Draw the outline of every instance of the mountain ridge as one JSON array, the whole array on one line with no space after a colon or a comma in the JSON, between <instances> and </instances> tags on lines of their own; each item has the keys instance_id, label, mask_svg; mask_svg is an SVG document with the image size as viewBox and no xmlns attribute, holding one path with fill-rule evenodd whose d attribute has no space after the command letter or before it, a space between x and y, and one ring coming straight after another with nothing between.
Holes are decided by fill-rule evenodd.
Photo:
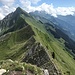
<instances>
[{"instance_id":1,"label":"mountain ridge","mask_svg":"<svg viewBox=\"0 0 75 75\"><path fill-rule=\"evenodd\" d=\"M41 68L47 69L50 75L54 75L52 74L58 75L62 75L66 74L65 75L69 74L73 75L75 70L74 64L75 60L74 61L73 56L66 50L69 50L68 47L66 47L64 43L66 42L65 39L60 36L60 38L56 38L55 35L59 36L59 34L56 29L55 26L57 26L53 23L52 22L44 24L44 23L34 18L35 17L21 10L21 8L17 8L20 12L17 13L23 12L22 13L21 15L20 13L20 17L16 16L13 16L17 18L17 19L13 18L12 21L13 21L15 19L15 20L14 24L12 23L11 22L11 27L8 27L10 28L2 32L2 34L0 40L1 40L0 43L0 60L4 60L11 59L15 61L31 63L31 64L36 65ZM8 21L10 21L9 19ZM48 25L49 24L51 25ZM53 34L54 33L56 34Z\"/></svg>"},{"instance_id":2,"label":"mountain ridge","mask_svg":"<svg viewBox=\"0 0 75 75\"><path fill-rule=\"evenodd\" d=\"M36 11L34 12L30 12L31 15L37 17L35 16L39 16L45 18L50 21L51 21L62 29L62 32L63 30L65 34L66 33L74 42L75 40L74 41L75 36L74 34L75 32L74 28L75 22L74 23L75 16L71 15L63 16L59 15L56 17L51 16L51 15L46 13L43 11L39 12L41 11ZM42 13L43 13L43 14L42 15Z\"/></svg>"}]
</instances>

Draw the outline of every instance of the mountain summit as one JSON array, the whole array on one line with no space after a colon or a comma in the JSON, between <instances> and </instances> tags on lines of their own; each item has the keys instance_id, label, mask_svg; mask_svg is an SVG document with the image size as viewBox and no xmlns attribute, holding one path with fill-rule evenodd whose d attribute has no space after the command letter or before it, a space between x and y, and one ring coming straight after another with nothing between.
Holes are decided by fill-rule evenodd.
<instances>
[{"instance_id":1,"label":"mountain summit","mask_svg":"<svg viewBox=\"0 0 75 75\"><path fill-rule=\"evenodd\" d=\"M39 19L39 20L33 16L29 14L19 7L14 12L8 15L1 21L0 22L1 29L0 38L0 59L2 68L6 68L5 69L10 71L5 73L8 75L14 72L18 72L17 71L24 74L39 75L62 75L66 74L74 75L75 69L75 65L74 63L75 61L73 57L74 57L71 46L70 48L67 46L72 45L70 44L74 45L75 43L70 39L69 38L66 34L62 32L60 28L56 27L56 25L54 23L46 21L48 20L44 18L38 17L42 19ZM11 62L7 61L10 59ZM7 65L8 64L8 68L6 67ZM17 65L18 63L19 65L19 66ZM44 20L45 22L42 21ZM7 64L5 64L6 62ZM70 43L71 41L71 44ZM74 49L73 50L74 52Z\"/></svg>"}]
</instances>

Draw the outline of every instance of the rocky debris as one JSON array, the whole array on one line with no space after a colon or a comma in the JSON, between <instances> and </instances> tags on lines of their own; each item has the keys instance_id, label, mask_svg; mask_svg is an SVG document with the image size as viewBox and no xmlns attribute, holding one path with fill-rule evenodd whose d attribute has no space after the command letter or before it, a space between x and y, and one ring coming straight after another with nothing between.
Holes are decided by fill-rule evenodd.
<instances>
[{"instance_id":1,"label":"rocky debris","mask_svg":"<svg viewBox=\"0 0 75 75\"><path fill-rule=\"evenodd\" d=\"M8 60L8 61L13 63L13 60L9 59Z\"/></svg>"},{"instance_id":2,"label":"rocky debris","mask_svg":"<svg viewBox=\"0 0 75 75\"><path fill-rule=\"evenodd\" d=\"M18 71L11 71L7 74L10 75L22 75L22 72Z\"/></svg>"},{"instance_id":3,"label":"rocky debris","mask_svg":"<svg viewBox=\"0 0 75 75\"><path fill-rule=\"evenodd\" d=\"M31 47L32 48L28 50L26 55L24 59L22 60L28 63L34 64L35 65L40 66L44 64L50 60L46 52L45 53L45 49L41 46L40 47L40 43L36 43Z\"/></svg>"},{"instance_id":4,"label":"rocky debris","mask_svg":"<svg viewBox=\"0 0 75 75\"><path fill-rule=\"evenodd\" d=\"M0 75L1 75L7 71L4 69L0 69Z\"/></svg>"},{"instance_id":5,"label":"rocky debris","mask_svg":"<svg viewBox=\"0 0 75 75\"><path fill-rule=\"evenodd\" d=\"M47 69L44 70L44 75L49 75L49 73Z\"/></svg>"},{"instance_id":6,"label":"rocky debris","mask_svg":"<svg viewBox=\"0 0 75 75\"><path fill-rule=\"evenodd\" d=\"M42 69L34 65L28 64L24 62L19 62L19 61L12 61L11 59L8 59L8 60L3 60L3 61L0 61L1 62L0 64L2 65L0 65L1 66L0 68L4 68L4 69L0 69L0 75L43 75L43 71L41 70ZM6 70L5 70L6 69Z\"/></svg>"},{"instance_id":7,"label":"rocky debris","mask_svg":"<svg viewBox=\"0 0 75 75\"><path fill-rule=\"evenodd\" d=\"M34 74L29 71L28 72L27 70L26 75L36 75Z\"/></svg>"},{"instance_id":8,"label":"rocky debris","mask_svg":"<svg viewBox=\"0 0 75 75\"><path fill-rule=\"evenodd\" d=\"M20 71L10 71L10 73L9 71L7 75L20 75L24 74ZM31 71L26 71L24 75L36 75L30 72ZM1 73L0 75L2 75Z\"/></svg>"},{"instance_id":9,"label":"rocky debris","mask_svg":"<svg viewBox=\"0 0 75 75\"><path fill-rule=\"evenodd\" d=\"M39 42L33 44L27 51L24 57L23 62L26 62L26 63L31 63L31 64L36 65L39 67L43 68L44 70L45 68L47 69L45 72L47 71L48 74L48 71L49 71L49 73L50 75L54 75L55 72L55 75L63 75L59 73L59 72L53 62L51 61L49 56L48 53L46 52L47 50ZM47 70L49 70L47 71ZM46 75L46 74L45 75Z\"/></svg>"}]
</instances>

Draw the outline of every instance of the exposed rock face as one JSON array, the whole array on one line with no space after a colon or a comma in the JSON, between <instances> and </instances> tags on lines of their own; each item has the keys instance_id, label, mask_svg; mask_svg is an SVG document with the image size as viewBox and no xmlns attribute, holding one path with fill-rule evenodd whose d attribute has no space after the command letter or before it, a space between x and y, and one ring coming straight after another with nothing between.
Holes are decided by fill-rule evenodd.
<instances>
[{"instance_id":1,"label":"exposed rock face","mask_svg":"<svg viewBox=\"0 0 75 75\"><path fill-rule=\"evenodd\" d=\"M13 13L10 13L10 14L6 16L3 20L0 21L0 26L1 30L2 30L9 27L11 18L12 18Z\"/></svg>"},{"instance_id":2,"label":"exposed rock face","mask_svg":"<svg viewBox=\"0 0 75 75\"><path fill-rule=\"evenodd\" d=\"M58 71L55 66L50 59L45 49L42 45L39 44L41 43L34 43L31 47L27 52L27 53L24 58L23 61L29 63L33 64L45 69L45 67L47 71L48 69L47 73L49 70L49 74L51 75L55 75L53 74L58 75L62 75L58 73ZM48 72L47 74L43 73L46 75L48 75Z\"/></svg>"},{"instance_id":3,"label":"exposed rock face","mask_svg":"<svg viewBox=\"0 0 75 75\"><path fill-rule=\"evenodd\" d=\"M12 28L14 25L14 23L15 25L17 21L22 21L20 23L21 25L19 27L20 29L28 24L24 24L23 20L21 19L20 18L20 17L22 14L26 16L29 16L29 14L28 14L20 8L18 7L15 12L13 12L9 14L2 20L0 20L0 33L4 31L8 31L7 30ZM16 28L16 27L17 26L13 27ZM19 25L19 22L18 23ZM21 26L23 27L20 27Z\"/></svg>"},{"instance_id":4,"label":"exposed rock face","mask_svg":"<svg viewBox=\"0 0 75 75\"><path fill-rule=\"evenodd\" d=\"M40 43L36 43L31 47L33 48L29 49L27 53L29 53L25 56L25 60L24 58L23 61L34 64L38 64L36 65L39 66L43 65L50 60L47 54L42 46L40 46Z\"/></svg>"}]
</instances>

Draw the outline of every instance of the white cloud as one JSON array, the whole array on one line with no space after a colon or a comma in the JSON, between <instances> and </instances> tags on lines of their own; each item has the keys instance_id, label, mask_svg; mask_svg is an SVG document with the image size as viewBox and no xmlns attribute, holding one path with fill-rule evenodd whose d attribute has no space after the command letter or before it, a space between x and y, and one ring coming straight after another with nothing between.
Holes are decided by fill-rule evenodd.
<instances>
[{"instance_id":1,"label":"white cloud","mask_svg":"<svg viewBox=\"0 0 75 75\"><path fill-rule=\"evenodd\" d=\"M25 4L31 5L32 4L36 4L40 1L42 0L20 0L21 3L24 4L25 7Z\"/></svg>"},{"instance_id":2,"label":"white cloud","mask_svg":"<svg viewBox=\"0 0 75 75\"><path fill-rule=\"evenodd\" d=\"M36 10L43 11L47 12L47 13L52 15L53 16L57 17L56 12L56 10L55 10L53 5L51 5L53 4L49 5L45 3L43 3L43 4L36 8Z\"/></svg>"},{"instance_id":3,"label":"white cloud","mask_svg":"<svg viewBox=\"0 0 75 75\"><path fill-rule=\"evenodd\" d=\"M15 0L0 0L0 4L1 3L5 5L8 5L9 6L13 4Z\"/></svg>"},{"instance_id":4,"label":"white cloud","mask_svg":"<svg viewBox=\"0 0 75 75\"><path fill-rule=\"evenodd\" d=\"M1 12L0 15L0 20L4 18L4 16Z\"/></svg>"},{"instance_id":5,"label":"white cloud","mask_svg":"<svg viewBox=\"0 0 75 75\"><path fill-rule=\"evenodd\" d=\"M0 21L3 17L4 19L4 16L8 15L10 13L15 10L15 6L13 6L13 5L15 1L16 0L0 0L0 4L1 3L4 5L0 6Z\"/></svg>"},{"instance_id":6,"label":"white cloud","mask_svg":"<svg viewBox=\"0 0 75 75\"><path fill-rule=\"evenodd\" d=\"M64 16L69 15L73 15L75 11L75 7L60 7L54 8L53 4L49 4L51 5L44 3L43 3L40 5L36 7L31 6L32 2L29 0L24 0L20 0L21 2L24 6L24 9L28 12L37 11L35 10L42 11L46 11L46 13L50 14L55 17L57 17L57 15L63 15ZM23 1L25 2L22 3L22 1ZM34 1L35 0L33 0L33 1Z\"/></svg>"},{"instance_id":7,"label":"white cloud","mask_svg":"<svg viewBox=\"0 0 75 75\"><path fill-rule=\"evenodd\" d=\"M31 2L28 0L20 0L20 2L24 8L25 7L31 6ZM28 9L29 9L29 8L28 7Z\"/></svg>"},{"instance_id":8,"label":"white cloud","mask_svg":"<svg viewBox=\"0 0 75 75\"><path fill-rule=\"evenodd\" d=\"M1 7L0 8L0 20L3 18L5 18L3 17L7 15L16 9L15 7L9 7L5 5Z\"/></svg>"},{"instance_id":9,"label":"white cloud","mask_svg":"<svg viewBox=\"0 0 75 75\"><path fill-rule=\"evenodd\" d=\"M40 7L39 5L40 8L38 9L46 11L47 13L53 15L51 16L57 17L57 15L63 15L64 16L69 15L73 15L75 12L75 7L60 7L54 8L54 6L52 5L53 4L49 5L45 3L43 3Z\"/></svg>"},{"instance_id":10,"label":"white cloud","mask_svg":"<svg viewBox=\"0 0 75 75\"><path fill-rule=\"evenodd\" d=\"M37 10L35 9L37 8L30 5L32 4L36 4L40 1L42 0L19 0L22 5L22 7L28 12Z\"/></svg>"},{"instance_id":11,"label":"white cloud","mask_svg":"<svg viewBox=\"0 0 75 75\"><path fill-rule=\"evenodd\" d=\"M36 4L42 0L31 0L29 1L33 4Z\"/></svg>"},{"instance_id":12,"label":"white cloud","mask_svg":"<svg viewBox=\"0 0 75 75\"><path fill-rule=\"evenodd\" d=\"M49 5L45 3L43 3L43 4L35 8L35 12L36 10L41 11L45 11L49 14L50 14L55 17L57 17L57 15L63 15L64 16L69 15L73 15L75 12L75 7L62 7L54 8L53 4Z\"/></svg>"},{"instance_id":13,"label":"white cloud","mask_svg":"<svg viewBox=\"0 0 75 75\"><path fill-rule=\"evenodd\" d=\"M38 10L39 11L44 11L49 14L50 14L55 17L57 17L57 15L63 15L64 16L69 15L73 15L75 12L75 7L60 7L54 8L53 4L49 4L43 3L41 5L34 7L36 6L31 6L34 4L35 5L42 0L0 0L0 4L1 3L4 5L0 7L0 17L1 15L0 19L3 19L1 18L5 16L9 13L10 13L16 9L17 5L22 7L25 11L30 12ZM14 5L16 1L19 1L21 3Z\"/></svg>"},{"instance_id":14,"label":"white cloud","mask_svg":"<svg viewBox=\"0 0 75 75\"><path fill-rule=\"evenodd\" d=\"M59 7L54 10L56 10L56 14L59 15L63 15L64 16L69 15L73 15L75 11L75 7Z\"/></svg>"}]
</instances>

